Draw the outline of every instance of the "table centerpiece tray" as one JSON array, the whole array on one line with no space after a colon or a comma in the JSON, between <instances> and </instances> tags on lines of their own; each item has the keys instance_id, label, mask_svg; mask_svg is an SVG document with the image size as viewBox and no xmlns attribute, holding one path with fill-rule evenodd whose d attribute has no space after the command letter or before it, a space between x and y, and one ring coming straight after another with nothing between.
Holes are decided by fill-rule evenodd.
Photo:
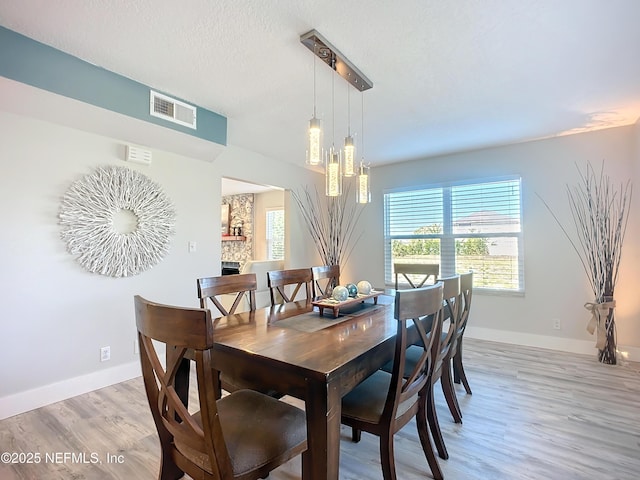
<instances>
[{"instance_id":1,"label":"table centerpiece tray","mask_svg":"<svg viewBox=\"0 0 640 480\"><path fill-rule=\"evenodd\" d=\"M369 299L373 299L375 304L377 304L379 295L383 294L383 291L376 291L372 290L369 294L359 294L354 297L350 297L343 301L339 301L329 297L321 298L311 302L314 306L318 307L320 316L322 316L325 308L332 310L334 318L338 317L340 309L346 307L359 303L364 303L365 300Z\"/></svg>"}]
</instances>

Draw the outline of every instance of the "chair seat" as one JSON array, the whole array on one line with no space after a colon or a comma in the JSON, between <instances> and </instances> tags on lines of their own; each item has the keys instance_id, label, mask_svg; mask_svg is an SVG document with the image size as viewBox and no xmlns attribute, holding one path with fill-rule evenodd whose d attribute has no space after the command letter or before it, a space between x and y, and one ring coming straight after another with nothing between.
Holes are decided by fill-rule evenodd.
<instances>
[{"instance_id":1,"label":"chair seat","mask_svg":"<svg viewBox=\"0 0 640 480\"><path fill-rule=\"evenodd\" d=\"M292 449L302 453L306 448L305 412L296 407L262 394L249 390L238 390L217 401L217 406L224 437L233 468L234 476L239 477L262 466L272 463L279 463L281 457L290 457ZM208 457L203 455L184 444L176 443L176 448L185 456L208 472L213 473ZM201 425L201 417L199 411L193 418Z\"/></svg>"},{"instance_id":2,"label":"chair seat","mask_svg":"<svg viewBox=\"0 0 640 480\"><path fill-rule=\"evenodd\" d=\"M378 423L382 415L388 395L391 379L391 373L379 370L366 379L345 396L342 398L342 416L371 423ZM410 400L399 404L396 416L398 417L405 413L411 405Z\"/></svg>"}]
</instances>

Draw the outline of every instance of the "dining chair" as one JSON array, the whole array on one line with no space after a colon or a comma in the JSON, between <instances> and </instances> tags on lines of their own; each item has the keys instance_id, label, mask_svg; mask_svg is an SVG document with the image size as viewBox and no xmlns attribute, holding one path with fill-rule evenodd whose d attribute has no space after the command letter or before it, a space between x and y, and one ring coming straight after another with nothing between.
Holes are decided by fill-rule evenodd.
<instances>
[{"instance_id":1,"label":"dining chair","mask_svg":"<svg viewBox=\"0 0 640 480\"><path fill-rule=\"evenodd\" d=\"M407 263L394 263L393 267L395 278L395 289L398 290L399 286L399 276L402 275L411 288L419 288L423 286L431 276L435 282L435 280L439 274L439 264ZM415 276L419 276L423 279L419 281L413 279L408 275ZM415 280L418 283L414 283Z\"/></svg>"},{"instance_id":2,"label":"dining chair","mask_svg":"<svg viewBox=\"0 0 640 480\"><path fill-rule=\"evenodd\" d=\"M312 285L313 281L311 268L303 268L301 269L295 269L272 271L267 271L267 283L270 291L271 305L274 306L282 303L286 303L295 301L298 294L303 288L306 295L307 302L312 302ZM286 286L295 285L293 292L289 296L286 292ZM282 301L277 300L282 299Z\"/></svg>"},{"instance_id":3,"label":"dining chair","mask_svg":"<svg viewBox=\"0 0 640 480\"><path fill-rule=\"evenodd\" d=\"M396 292L394 316L397 321L397 329L392 372L378 370L343 397L341 423L352 427L352 438L355 443L359 441L363 430L379 437L381 462L384 480L396 480L394 452L394 435L412 419L416 418L420 441L428 463L434 478L439 479L443 477L429 437L429 430L426 424L426 395L435 353L433 348L437 348L442 324L443 300L443 286L439 284L412 290L401 290ZM408 329L410 325L421 340L421 353L417 362L408 370L405 358L408 341ZM431 327L434 333L429 335L425 328L424 317L432 317Z\"/></svg>"},{"instance_id":4,"label":"dining chair","mask_svg":"<svg viewBox=\"0 0 640 480\"><path fill-rule=\"evenodd\" d=\"M444 299L443 328L441 334L440 345L441 351L435 362L433 380L434 385L440 379L444 396L455 423L462 423L462 415L456 395L451 374L451 365L457 342L458 328L463 309L463 298L461 288L461 276L456 275L451 277L438 279L437 283L443 283ZM409 368L415 363L421 354L419 346L408 346L406 358ZM392 365L388 363L381 368L387 371L391 371ZM440 446L440 451L445 450L444 446ZM433 434L436 439L442 436ZM438 425L437 421L433 422ZM427 323L431 320L427 319Z\"/></svg>"},{"instance_id":5,"label":"dining chair","mask_svg":"<svg viewBox=\"0 0 640 480\"><path fill-rule=\"evenodd\" d=\"M257 279L254 273L227 275L213 277L206 277L197 279L197 293L201 308L207 309L212 303L222 316L233 315L243 298L248 298L249 311L256 311L255 293L257 288ZM281 398L282 394L265 385L255 378L250 380L238 378L223 370L217 379L216 390L217 398L221 397L223 389L228 392L244 389L252 389L276 398ZM218 296L236 294L233 304L227 309L221 302Z\"/></svg>"},{"instance_id":6,"label":"dining chair","mask_svg":"<svg viewBox=\"0 0 640 480\"><path fill-rule=\"evenodd\" d=\"M332 290L335 286L339 285L340 269L339 265L324 265L322 266L316 266L312 267L313 287L313 297L316 298L326 297L330 295Z\"/></svg>"},{"instance_id":7,"label":"dining chair","mask_svg":"<svg viewBox=\"0 0 640 480\"><path fill-rule=\"evenodd\" d=\"M467 325L471 304L473 289L473 272L469 272L460 275L460 282L463 299L463 306L460 314L460 318L456 333L457 340L452 357L454 383L459 384L462 382L467 394L472 394L465 372L462 359L463 349L463 336Z\"/></svg>"},{"instance_id":8,"label":"dining chair","mask_svg":"<svg viewBox=\"0 0 640 480\"><path fill-rule=\"evenodd\" d=\"M213 383L212 353L214 342L214 332L210 311L206 309L174 307L150 302L136 295L134 301L143 378L150 409L155 423L161 446L160 479L175 479L187 474L193 478L216 480L238 479L249 480L265 478L273 469L302 453L303 470L307 462L306 418L303 410L252 390L239 390L216 401ZM184 393L180 391L177 373L186 360L186 351L193 352L195 359L199 410L190 413ZM164 345L166 354L166 368L160 359L154 341Z\"/></svg>"},{"instance_id":9,"label":"dining chair","mask_svg":"<svg viewBox=\"0 0 640 480\"><path fill-rule=\"evenodd\" d=\"M452 381L450 366L450 358L455 337L456 327L459 317L462 296L460 286L460 275L442 278L437 281L443 285L443 297L444 301L443 316L443 324L440 335L439 346L434 359L434 363L428 388L427 403L427 422L431 431L439 456L444 459L448 459L449 455L442 435L437 415L434 397L434 387L437 381L440 380L445 399L455 423L462 423L462 418ZM416 361L421 353L419 346L413 345L407 349L406 357L410 364Z\"/></svg>"},{"instance_id":10,"label":"dining chair","mask_svg":"<svg viewBox=\"0 0 640 480\"><path fill-rule=\"evenodd\" d=\"M445 399L455 423L462 423L462 416L453 385L450 368L452 347L455 339L456 325L459 318L462 298L460 286L460 275L438 279L437 284L443 284L443 311L442 326L437 346L434 342L434 355L432 372L427 391L427 422L440 457L447 460L449 456L441 431L434 402L434 386L440 380ZM405 358L407 365L406 369L410 370L420 359L422 352L422 345L419 343L408 346ZM392 368L390 364L385 364L382 369L389 372ZM428 325L431 319L427 318L424 322Z\"/></svg>"},{"instance_id":11,"label":"dining chair","mask_svg":"<svg viewBox=\"0 0 640 480\"><path fill-rule=\"evenodd\" d=\"M208 308L209 302L213 304L221 314L221 316L226 316L235 313L241 302L244 298L248 299L249 310L252 311L256 309L255 298L255 294L257 287L257 280L255 274L252 273L248 274L241 274L199 278L197 280L197 292L201 308ZM230 308L225 307L221 302L219 295L237 294Z\"/></svg>"}]
</instances>

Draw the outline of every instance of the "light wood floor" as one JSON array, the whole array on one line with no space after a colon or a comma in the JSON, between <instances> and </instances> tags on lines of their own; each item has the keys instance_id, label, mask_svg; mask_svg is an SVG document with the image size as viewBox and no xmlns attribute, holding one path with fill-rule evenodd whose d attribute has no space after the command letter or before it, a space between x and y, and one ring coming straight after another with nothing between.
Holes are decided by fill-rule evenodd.
<instances>
[{"instance_id":1,"label":"light wood floor","mask_svg":"<svg viewBox=\"0 0 640 480\"><path fill-rule=\"evenodd\" d=\"M466 395L461 387L458 391L465 423L454 425L438 388L438 411L450 459L441 463L446 480L550 479L555 480L592 479L637 480L640 476L640 364L609 366L598 364L595 356L582 356L546 350L465 339L465 364L474 395ZM0 465L0 479L157 479L159 460L159 446L143 389L142 380L138 378L4 420L0 424L0 452L41 453L40 464ZM348 429L342 429L340 478L344 480L381 480L377 439L364 432L360 444L350 443ZM432 478L420 447L414 423L410 423L396 436L395 449L398 478L404 480ZM300 460L296 459L273 472L270 480L300 479ZM107 463L106 454L120 457L122 463ZM65 451L77 457L63 458ZM46 453L59 455L45 459Z\"/></svg>"}]
</instances>

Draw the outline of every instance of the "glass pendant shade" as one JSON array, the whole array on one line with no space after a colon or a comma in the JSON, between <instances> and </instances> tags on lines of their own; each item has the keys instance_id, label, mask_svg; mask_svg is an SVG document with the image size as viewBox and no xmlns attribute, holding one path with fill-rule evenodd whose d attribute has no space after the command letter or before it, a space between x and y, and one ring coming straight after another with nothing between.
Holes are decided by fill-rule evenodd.
<instances>
[{"instance_id":1,"label":"glass pendant shade","mask_svg":"<svg viewBox=\"0 0 640 480\"><path fill-rule=\"evenodd\" d=\"M354 160L354 153L355 149L353 141L353 137L350 135L345 138L344 147L344 176L349 177L356 175Z\"/></svg>"},{"instance_id":2,"label":"glass pendant shade","mask_svg":"<svg viewBox=\"0 0 640 480\"><path fill-rule=\"evenodd\" d=\"M342 165L340 151L335 151L332 147L329 153L328 159L325 166L326 195L331 197L340 196L342 193Z\"/></svg>"},{"instance_id":3,"label":"glass pendant shade","mask_svg":"<svg viewBox=\"0 0 640 480\"><path fill-rule=\"evenodd\" d=\"M309 138L307 154L307 163L310 165L318 165L322 162L321 133L320 120L315 117L315 114L310 121L309 126Z\"/></svg>"},{"instance_id":4,"label":"glass pendant shade","mask_svg":"<svg viewBox=\"0 0 640 480\"><path fill-rule=\"evenodd\" d=\"M362 204L370 203L371 199L370 188L370 176L369 167L365 167L362 163L360 166L360 171L357 177L356 199L357 203Z\"/></svg>"}]
</instances>

